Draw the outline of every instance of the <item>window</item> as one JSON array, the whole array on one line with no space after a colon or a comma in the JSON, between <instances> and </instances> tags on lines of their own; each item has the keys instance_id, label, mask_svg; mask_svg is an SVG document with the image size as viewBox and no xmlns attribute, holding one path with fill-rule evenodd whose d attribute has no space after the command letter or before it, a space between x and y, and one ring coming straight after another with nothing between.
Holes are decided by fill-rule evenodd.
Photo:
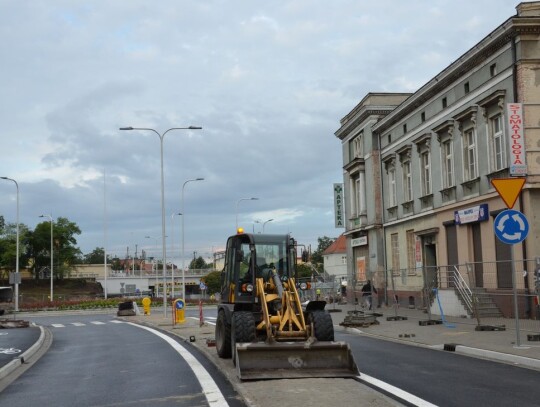
<instances>
[{"instance_id":1,"label":"window","mask_svg":"<svg viewBox=\"0 0 540 407\"><path fill-rule=\"evenodd\" d=\"M365 174L361 171L356 178L351 178L351 216L357 217L366 211L366 207L365 190L364 192L365 184Z\"/></svg>"},{"instance_id":2,"label":"window","mask_svg":"<svg viewBox=\"0 0 540 407\"><path fill-rule=\"evenodd\" d=\"M415 237L414 230L407 230L406 232L407 246L407 262L408 266L409 274L414 273L416 266L415 252L416 248L416 241Z\"/></svg>"},{"instance_id":3,"label":"window","mask_svg":"<svg viewBox=\"0 0 540 407\"><path fill-rule=\"evenodd\" d=\"M397 196L396 181L396 177L395 168L391 168L388 170L389 188L389 207L393 207L397 205Z\"/></svg>"},{"instance_id":4,"label":"window","mask_svg":"<svg viewBox=\"0 0 540 407\"><path fill-rule=\"evenodd\" d=\"M465 94L468 94L470 91L470 87L469 82L466 82L464 85L464 90Z\"/></svg>"},{"instance_id":5,"label":"window","mask_svg":"<svg viewBox=\"0 0 540 407\"><path fill-rule=\"evenodd\" d=\"M506 163L505 156L503 136L502 119L500 114L489 119L489 131L490 155L490 162L492 171L497 171L502 169L506 167Z\"/></svg>"},{"instance_id":6,"label":"window","mask_svg":"<svg viewBox=\"0 0 540 407\"><path fill-rule=\"evenodd\" d=\"M392 259L392 263L393 275L399 275L400 267L400 257L399 248L398 233L393 233L395 234L391 234L391 245Z\"/></svg>"},{"instance_id":7,"label":"window","mask_svg":"<svg viewBox=\"0 0 540 407\"><path fill-rule=\"evenodd\" d=\"M426 119L425 112L422 112L421 115L421 122L425 122Z\"/></svg>"},{"instance_id":8,"label":"window","mask_svg":"<svg viewBox=\"0 0 540 407\"><path fill-rule=\"evenodd\" d=\"M453 161L453 146L451 140L447 140L441 144L442 165L443 177L443 188L449 188L454 186L455 182L454 178Z\"/></svg>"},{"instance_id":9,"label":"window","mask_svg":"<svg viewBox=\"0 0 540 407\"><path fill-rule=\"evenodd\" d=\"M420 156L421 160L421 170L422 192L423 197L432 193L431 184L431 173L430 152L425 150Z\"/></svg>"},{"instance_id":10,"label":"window","mask_svg":"<svg viewBox=\"0 0 540 407\"><path fill-rule=\"evenodd\" d=\"M447 99L448 98L444 97L442 99L442 107L443 109L447 107Z\"/></svg>"},{"instance_id":11,"label":"window","mask_svg":"<svg viewBox=\"0 0 540 407\"><path fill-rule=\"evenodd\" d=\"M390 144L392 142L392 138L391 134L388 134L388 143Z\"/></svg>"},{"instance_id":12,"label":"window","mask_svg":"<svg viewBox=\"0 0 540 407\"><path fill-rule=\"evenodd\" d=\"M362 158L363 156L363 137L362 132L361 134L354 138L349 142L349 149L350 161L354 160L356 158Z\"/></svg>"},{"instance_id":13,"label":"window","mask_svg":"<svg viewBox=\"0 0 540 407\"><path fill-rule=\"evenodd\" d=\"M403 189L404 201L407 202L411 201L413 199L412 188L411 162L409 161L405 161L402 166L403 170Z\"/></svg>"},{"instance_id":14,"label":"window","mask_svg":"<svg viewBox=\"0 0 540 407\"><path fill-rule=\"evenodd\" d=\"M464 180L469 181L474 179L478 176L477 171L476 148L476 134L473 128L468 130L466 130L463 136L463 151L464 173Z\"/></svg>"},{"instance_id":15,"label":"window","mask_svg":"<svg viewBox=\"0 0 540 407\"><path fill-rule=\"evenodd\" d=\"M491 66L490 64L490 76L492 77L496 75L497 73L497 68L496 64L492 64Z\"/></svg>"},{"instance_id":16,"label":"window","mask_svg":"<svg viewBox=\"0 0 540 407\"><path fill-rule=\"evenodd\" d=\"M403 124L403 133L406 134L407 132L407 124Z\"/></svg>"}]
</instances>

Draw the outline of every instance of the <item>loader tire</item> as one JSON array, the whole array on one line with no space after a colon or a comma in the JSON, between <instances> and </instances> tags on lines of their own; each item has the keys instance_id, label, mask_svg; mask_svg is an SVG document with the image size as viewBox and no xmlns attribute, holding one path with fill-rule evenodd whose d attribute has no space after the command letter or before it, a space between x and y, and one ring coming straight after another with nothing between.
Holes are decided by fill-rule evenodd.
<instances>
[{"instance_id":1,"label":"loader tire","mask_svg":"<svg viewBox=\"0 0 540 407\"><path fill-rule=\"evenodd\" d=\"M224 311L220 311L217 318L216 323L215 337L216 341L216 349L219 357L227 359L227 358L231 358L232 354L231 337L231 325L227 323Z\"/></svg>"},{"instance_id":2,"label":"loader tire","mask_svg":"<svg viewBox=\"0 0 540 407\"><path fill-rule=\"evenodd\" d=\"M254 316L252 312L244 311L238 311L233 313L232 318L232 323L231 338L233 364L236 366L236 343L240 343L251 342L255 340L256 334L256 329Z\"/></svg>"},{"instance_id":3,"label":"loader tire","mask_svg":"<svg viewBox=\"0 0 540 407\"><path fill-rule=\"evenodd\" d=\"M316 311L311 313L311 318L313 323L314 331L314 335L318 341L334 341L334 331L333 322L330 314L323 311Z\"/></svg>"}]
</instances>

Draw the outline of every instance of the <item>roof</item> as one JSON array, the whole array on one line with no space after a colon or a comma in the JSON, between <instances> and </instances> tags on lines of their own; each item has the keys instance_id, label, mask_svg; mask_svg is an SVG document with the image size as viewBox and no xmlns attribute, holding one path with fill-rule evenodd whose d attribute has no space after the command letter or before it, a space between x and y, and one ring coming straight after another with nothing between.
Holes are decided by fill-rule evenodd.
<instances>
[{"instance_id":1,"label":"roof","mask_svg":"<svg viewBox=\"0 0 540 407\"><path fill-rule=\"evenodd\" d=\"M336 254L346 253L346 238L344 235L340 235L323 253L323 255L327 255Z\"/></svg>"}]
</instances>

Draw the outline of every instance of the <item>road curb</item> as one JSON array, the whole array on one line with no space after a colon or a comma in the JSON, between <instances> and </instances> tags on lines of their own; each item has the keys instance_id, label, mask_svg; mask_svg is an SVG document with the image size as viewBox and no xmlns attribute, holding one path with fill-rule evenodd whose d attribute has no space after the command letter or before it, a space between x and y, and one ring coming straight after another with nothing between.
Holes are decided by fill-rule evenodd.
<instances>
[{"instance_id":1,"label":"road curb","mask_svg":"<svg viewBox=\"0 0 540 407\"><path fill-rule=\"evenodd\" d=\"M532 358L493 351L470 347L462 345L455 345L455 352L463 355L476 357L484 359L506 363L515 365L519 365L519 367L525 367L537 370L540 370L540 360Z\"/></svg>"},{"instance_id":2,"label":"road curb","mask_svg":"<svg viewBox=\"0 0 540 407\"><path fill-rule=\"evenodd\" d=\"M37 341L28 349L23 353L15 358L10 362L0 368L0 381L4 379L10 375L20 367L24 363L30 359L37 353L45 341L46 333L43 327L39 325L40 331L40 335Z\"/></svg>"}]
</instances>

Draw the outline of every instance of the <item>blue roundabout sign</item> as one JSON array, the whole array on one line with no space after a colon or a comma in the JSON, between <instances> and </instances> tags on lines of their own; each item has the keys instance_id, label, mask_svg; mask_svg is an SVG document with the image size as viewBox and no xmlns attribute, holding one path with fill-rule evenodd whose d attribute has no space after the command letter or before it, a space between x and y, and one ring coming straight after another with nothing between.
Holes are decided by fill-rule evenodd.
<instances>
[{"instance_id":1,"label":"blue roundabout sign","mask_svg":"<svg viewBox=\"0 0 540 407\"><path fill-rule=\"evenodd\" d=\"M525 216L521 212L509 209L503 211L496 216L494 223L494 228L497 238L504 243L509 244L516 244L522 242L526 237L529 231L529 224Z\"/></svg>"}]
</instances>

